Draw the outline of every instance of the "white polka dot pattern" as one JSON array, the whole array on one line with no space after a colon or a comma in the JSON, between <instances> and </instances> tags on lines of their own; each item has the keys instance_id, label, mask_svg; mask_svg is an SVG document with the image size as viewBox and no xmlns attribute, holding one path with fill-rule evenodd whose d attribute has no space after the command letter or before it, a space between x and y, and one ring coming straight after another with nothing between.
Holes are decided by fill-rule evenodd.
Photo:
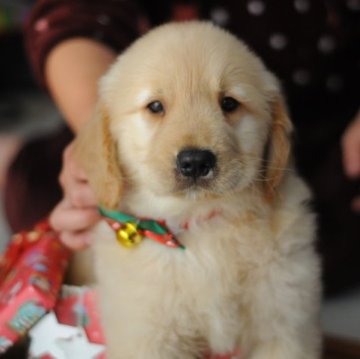
<instances>
[{"instance_id":1,"label":"white polka dot pattern","mask_svg":"<svg viewBox=\"0 0 360 359\"><path fill-rule=\"evenodd\" d=\"M308 0L295 0L294 2L294 6L297 12L304 14L304 13L308 12L310 8L310 4Z\"/></svg>"},{"instance_id":2,"label":"white polka dot pattern","mask_svg":"<svg viewBox=\"0 0 360 359\"><path fill-rule=\"evenodd\" d=\"M217 7L213 9L212 9L210 13L210 16L213 22L218 25L223 26L227 25L227 24L229 20L229 14L227 10L222 7Z\"/></svg>"},{"instance_id":3,"label":"white polka dot pattern","mask_svg":"<svg viewBox=\"0 0 360 359\"><path fill-rule=\"evenodd\" d=\"M251 15L258 16L263 14L265 10L265 4L263 1L259 0L252 0L248 2L247 7L248 11Z\"/></svg>"},{"instance_id":4,"label":"white polka dot pattern","mask_svg":"<svg viewBox=\"0 0 360 359\"><path fill-rule=\"evenodd\" d=\"M39 19L35 24L35 30L41 32L47 30L49 26L48 21L45 19Z\"/></svg>"},{"instance_id":5,"label":"white polka dot pattern","mask_svg":"<svg viewBox=\"0 0 360 359\"><path fill-rule=\"evenodd\" d=\"M298 69L294 71L293 76L293 80L295 83L296 84L302 86L308 85L310 82L310 73L305 69Z\"/></svg>"},{"instance_id":6,"label":"white polka dot pattern","mask_svg":"<svg viewBox=\"0 0 360 359\"><path fill-rule=\"evenodd\" d=\"M101 24L102 25L108 25L110 22L110 18L109 16L105 14L102 14L97 17L97 22Z\"/></svg>"},{"instance_id":7,"label":"white polka dot pattern","mask_svg":"<svg viewBox=\"0 0 360 359\"><path fill-rule=\"evenodd\" d=\"M320 37L318 41L318 50L324 54L328 54L334 51L336 45L335 42L334 38L329 35L324 35Z\"/></svg>"},{"instance_id":8,"label":"white polka dot pattern","mask_svg":"<svg viewBox=\"0 0 360 359\"><path fill-rule=\"evenodd\" d=\"M281 50L285 48L288 42L286 36L283 34L279 33L275 33L271 35L269 41L271 47L276 50Z\"/></svg>"}]
</instances>

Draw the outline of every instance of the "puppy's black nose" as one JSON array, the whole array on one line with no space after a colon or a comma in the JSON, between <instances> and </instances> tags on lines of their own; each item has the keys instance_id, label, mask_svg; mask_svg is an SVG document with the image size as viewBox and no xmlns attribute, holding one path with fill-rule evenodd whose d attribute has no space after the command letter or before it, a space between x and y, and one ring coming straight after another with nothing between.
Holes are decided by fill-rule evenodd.
<instances>
[{"instance_id":1,"label":"puppy's black nose","mask_svg":"<svg viewBox=\"0 0 360 359\"><path fill-rule=\"evenodd\" d=\"M212 151L207 150L195 149L185 149L178 153L176 162L177 168L183 176L187 177L191 177L194 179L207 176L210 172L215 167L216 163L216 158Z\"/></svg>"}]
</instances>

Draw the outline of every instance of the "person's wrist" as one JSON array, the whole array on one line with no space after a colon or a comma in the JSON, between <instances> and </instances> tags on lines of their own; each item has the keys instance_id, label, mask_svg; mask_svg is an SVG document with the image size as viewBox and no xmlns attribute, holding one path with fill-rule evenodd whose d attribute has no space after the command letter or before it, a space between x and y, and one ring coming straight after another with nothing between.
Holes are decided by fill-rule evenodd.
<instances>
[{"instance_id":1,"label":"person's wrist","mask_svg":"<svg viewBox=\"0 0 360 359\"><path fill-rule=\"evenodd\" d=\"M360 111L359 111L352 122L349 124L342 137L343 160L344 166L344 170L347 176L351 178L355 178L360 177Z\"/></svg>"}]
</instances>

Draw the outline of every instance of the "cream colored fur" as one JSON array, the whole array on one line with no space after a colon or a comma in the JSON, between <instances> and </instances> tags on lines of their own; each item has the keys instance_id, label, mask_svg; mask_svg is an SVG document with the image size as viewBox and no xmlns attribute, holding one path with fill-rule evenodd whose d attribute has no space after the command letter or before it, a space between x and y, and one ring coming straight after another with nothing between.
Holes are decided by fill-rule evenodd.
<instances>
[{"instance_id":1,"label":"cream colored fur","mask_svg":"<svg viewBox=\"0 0 360 359\"><path fill-rule=\"evenodd\" d=\"M168 24L152 31L136 42L119 58L102 80L97 114L77 139L76 154L81 164L86 170L100 204L138 216L164 219L187 250L170 249L147 238L135 249L126 249L116 241L114 233L104 221L95 230L94 265L101 301L101 312L107 340L109 359L200 359L207 349L219 354L229 353L239 346L243 359L319 359L320 337L318 322L320 289L319 278L319 261L313 247L315 229L314 218L307 205L311 194L292 166L289 158L291 126L276 79L244 44L228 33L207 23ZM176 155L181 149L190 147L211 149L217 155L217 166L206 186L192 186L176 172ZM242 105L232 114L224 114L219 105L222 96L234 96ZM153 115L146 106L154 100L162 101L165 112Z\"/></svg>"}]
</instances>

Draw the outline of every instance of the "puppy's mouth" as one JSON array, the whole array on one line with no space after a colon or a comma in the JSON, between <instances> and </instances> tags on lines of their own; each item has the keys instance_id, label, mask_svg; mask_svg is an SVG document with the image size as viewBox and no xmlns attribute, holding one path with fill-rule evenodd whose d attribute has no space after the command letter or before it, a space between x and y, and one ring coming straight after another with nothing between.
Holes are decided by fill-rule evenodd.
<instances>
[{"instance_id":1,"label":"puppy's mouth","mask_svg":"<svg viewBox=\"0 0 360 359\"><path fill-rule=\"evenodd\" d=\"M198 190L210 189L217 172L217 157L211 150L195 148L186 148L179 152L176 157L176 167L175 174L178 190L182 191L191 190L191 191Z\"/></svg>"}]
</instances>

